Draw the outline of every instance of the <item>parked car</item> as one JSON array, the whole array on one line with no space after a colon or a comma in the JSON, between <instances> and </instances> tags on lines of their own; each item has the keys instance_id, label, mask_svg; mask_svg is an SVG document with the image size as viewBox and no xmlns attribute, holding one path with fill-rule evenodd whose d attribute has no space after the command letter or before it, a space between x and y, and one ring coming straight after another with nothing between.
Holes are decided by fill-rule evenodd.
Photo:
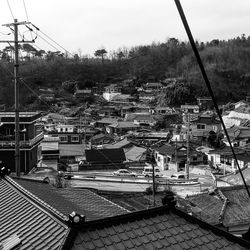
<instances>
[{"instance_id":1,"label":"parked car","mask_svg":"<svg viewBox=\"0 0 250 250\"><path fill-rule=\"evenodd\" d=\"M137 175L137 173L129 171L130 170L124 169L120 169L118 170L113 172L113 175L118 176L125 176L136 177Z\"/></svg>"},{"instance_id":2,"label":"parked car","mask_svg":"<svg viewBox=\"0 0 250 250\"><path fill-rule=\"evenodd\" d=\"M148 166L144 167L142 174L143 176L147 178L149 177L153 177L153 166ZM160 177L164 176L163 175L158 167L154 167L154 175L156 178Z\"/></svg>"}]
</instances>

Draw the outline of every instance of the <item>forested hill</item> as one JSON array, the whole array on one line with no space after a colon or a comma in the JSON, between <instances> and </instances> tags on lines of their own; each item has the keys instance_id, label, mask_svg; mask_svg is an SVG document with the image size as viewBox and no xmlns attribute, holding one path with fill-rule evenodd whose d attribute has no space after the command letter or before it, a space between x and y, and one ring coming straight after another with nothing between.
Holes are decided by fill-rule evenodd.
<instances>
[{"instance_id":1,"label":"forested hill","mask_svg":"<svg viewBox=\"0 0 250 250\"><path fill-rule=\"evenodd\" d=\"M80 82L84 85L85 81L96 83L112 83L119 82L125 79L134 79L134 85L140 86L141 83L152 81L160 81L170 77L183 77L186 79L185 84L192 89L194 96L207 96L208 94L195 59L189 43L179 41L174 38L170 38L164 43L154 43L150 45L140 46L129 48L122 48L109 53L104 49L96 51L93 57L81 57L75 54L73 58L65 55L59 52L52 52L38 51L31 46L24 46L20 48L25 56L20 63L20 75L26 84L21 84L20 91L22 105L26 105L32 102L36 97L35 93L39 88L50 87L60 89L62 82L69 80L75 80ZM200 52L202 59L216 96L219 102L227 102L241 100L250 90L250 37L243 36L225 41L215 39L208 43L197 42L197 46ZM11 47L7 47L0 52L0 104L4 103L8 106L12 106L14 101L13 78L10 73L13 69L12 54Z\"/></svg>"}]
</instances>

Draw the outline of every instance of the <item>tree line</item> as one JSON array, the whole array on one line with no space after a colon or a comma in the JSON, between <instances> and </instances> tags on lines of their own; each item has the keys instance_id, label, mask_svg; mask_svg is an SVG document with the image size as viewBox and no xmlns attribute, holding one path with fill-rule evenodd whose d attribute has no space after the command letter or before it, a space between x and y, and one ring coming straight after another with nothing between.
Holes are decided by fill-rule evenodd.
<instances>
[{"instance_id":1,"label":"tree line","mask_svg":"<svg viewBox=\"0 0 250 250\"><path fill-rule=\"evenodd\" d=\"M24 44L19 48L25 55L20 62L20 76L34 92L43 87L51 87L58 90L63 82L70 80L80 82L90 81L96 84L100 84L121 82L124 80L132 80L134 87L150 81L164 81L169 78L179 78L186 79L180 84L179 82L177 87L172 84L168 88L168 92L161 96L161 99L173 97L171 103L176 100L179 104L186 103L194 97L201 96L207 96L208 94L189 42L184 42L174 38L170 38L163 42L155 43L128 48L124 47L108 53L106 48L96 50L93 56L83 56L80 54L75 54L71 56L64 52L58 51L50 51L38 50L29 44ZM206 43L197 41L196 45L199 51L216 97L218 101L222 103L237 101L244 98L250 90L250 38L244 35L228 40L223 40L215 39ZM0 53L0 104L3 103L10 107L13 105L13 77L9 72L13 70L13 46L6 46ZM21 84L21 94L22 105L28 105L35 98L34 93L28 91L24 84ZM175 93L174 98L171 91ZM187 94L188 92L192 98Z\"/></svg>"}]
</instances>

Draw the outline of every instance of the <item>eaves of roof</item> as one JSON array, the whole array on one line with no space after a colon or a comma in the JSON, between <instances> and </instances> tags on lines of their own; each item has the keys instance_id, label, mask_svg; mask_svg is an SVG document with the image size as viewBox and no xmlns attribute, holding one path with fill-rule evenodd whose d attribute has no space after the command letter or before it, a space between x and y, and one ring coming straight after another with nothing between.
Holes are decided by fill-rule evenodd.
<instances>
[{"instance_id":1,"label":"eaves of roof","mask_svg":"<svg viewBox=\"0 0 250 250\"><path fill-rule=\"evenodd\" d=\"M9 177L6 177L0 180L0 197L1 195L0 204L1 211L0 224L0 243L7 239L14 234L17 234L21 241L21 245L19 249L58 249L63 246L70 231L69 227L67 225L67 217L25 189Z\"/></svg>"},{"instance_id":2,"label":"eaves of roof","mask_svg":"<svg viewBox=\"0 0 250 250\"><path fill-rule=\"evenodd\" d=\"M75 250L82 249L157 249L225 249L249 249L250 243L198 219L187 214L173 207L163 206L155 208L118 216L93 222L85 223L78 231L76 238L72 243L71 249Z\"/></svg>"}]
</instances>

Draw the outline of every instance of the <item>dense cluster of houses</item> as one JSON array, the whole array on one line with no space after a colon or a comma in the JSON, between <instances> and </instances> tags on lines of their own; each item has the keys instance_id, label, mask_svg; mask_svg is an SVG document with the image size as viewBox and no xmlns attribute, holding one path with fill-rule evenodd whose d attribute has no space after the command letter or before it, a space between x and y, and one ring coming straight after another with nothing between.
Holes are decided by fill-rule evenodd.
<instances>
[{"instance_id":1,"label":"dense cluster of houses","mask_svg":"<svg viewBox=\"0 0 250 250\"><path fill-rule=\"evenodd\" d=\"M123 193L121 201L116 204L94 192L86 189L59 189L45 183L23 178L12 179L8 175L1 166L0 171L0 205L3 209L1 218L3 229L0 238L0 248L7 249L10 245L22 249L103 249L112 248L116 249L153 249L157 247L165 249L205 248L212 249L249 249L249 227L250 223L249 210L249 198L243 186L219 188L215 188L207 192L176 199L170 194L165 196L158 207L146 209L144 200L140 203L141 198L125 203ZM101 105L91 105L85 108L80 116L66 116L58 113L20 112L20 148L21 172L26 173L36 166L44 166L59 170L63 168L74 170L133 168L139 170L143 168L150 157L154 158L156 166L162 170L184 171L188 160L192 167L208 164L214 168L219 167L225 171L234 172L237 180L238 173L236 163L219 121L213 110L210 98L198 98L195 105L186 104L179 107L155 107L150 104L150 99L132 99L122 93L118 85L109 85L101 95L107 102ZM250 174L250 108L249 99L237 103L230 111L224 109L222 113L240 168ZM0 159L5 167L15 171L15 112L0 112ZM149 83L139 90L140 96L155 96L164 86L158 83ZM90 91L81 91L77 89L74 98L90 95ZM230 176L223 176L225 183L242 184L242 180L238 183ZM131 212L135 204L139 205L146 210ZM165 127L157 126L165 120ZM22 213L25 209L33 212ZM20 210L21 205L24 210Z\"/></svg>"},{"instance_id":2,"label":"dense cluster of houses","mask_svg":"<svg viewBox=\"0 0 250 250\"><path fill-rule=\"evenodd\" d=\"M99 152L98 164L104 168L107 163L111 166L144 166L148 153L153 151L157 166L163 170L171 169L177 171L184 170L188 152L191 165L203 164L209 162L214 166L223 164L232 171L236 171L236 165L231 152L228 148L228 143L223 134L222 128L219 120L213 111L211 98L197 98L197 104L193 105L188 104L177 107L154 107L147 101L134 100L131 96L122 94L122 88L118 85L112 84L105 87L101 95L107 101L101 105L97 104L86 107L79 116L70 117L57 113L50 113L43 115L37 112L20 113L20 121L21 127L20 136L22 172L27 172L36 165L57 168L59 162L69 165L93 167L93 163L88 157L87 151ZM249 100L236 102L232 110L224 110L223 119L227 127L232 144L236 148L240 166L245 167L250 161L249 153L250 135L250 110ZM14 158L9 156L14 154L14 113L6 112L0 112L1 122L0 130L1 134L0 150L5 152L2 160L8 162L8 167L13 168ZM159 83L148 83L138 89L138 93L144 95L151 94L156 97L165 85ZM208 137L218 138L219 133L222 142L219 147L210 146ZM120 158L113 162L108 152L114 149L120 149ZM52 98L54 92L49 88L48 90L41 90L42 95ZM156 125L165 121L168 125L160 127ZM75 98L79 98L79 89L76 87ZM106 153L110 162L104 161ZM90 95L86 91L80 93L84 95Z\"/></svg>"}]
</instances>

